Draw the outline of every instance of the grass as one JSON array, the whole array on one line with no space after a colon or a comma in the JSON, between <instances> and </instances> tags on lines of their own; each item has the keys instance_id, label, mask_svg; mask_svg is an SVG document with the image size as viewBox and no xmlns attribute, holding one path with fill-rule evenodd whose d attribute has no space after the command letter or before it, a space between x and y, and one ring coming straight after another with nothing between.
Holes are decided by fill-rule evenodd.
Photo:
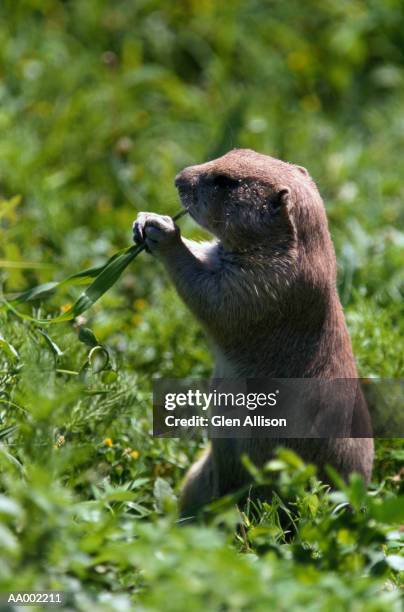
<instances>
[{"instance_id":1,"label":"grass","mask_svg":"<svg viewBox=\"0 0 404 612\"><path fill-rule=\"evenodd\" d=\"M97 266L130 242L132 221L140 209L172 214L179 208L172 177L185 165L206 160L234 146L247 146L307 166L324 195L339 266L339 287L361 376L399 378L402 374L403 189L401 163L404 90L401 34L404 11L402 2L299 3L209 2L164 4L156 1L108 4L97 0L75 0L69 3L31 0L17 4L6 1L0 6L0 277L5 293L64 278L82 268ZM237 510L233 499L224 500L211 523L183 528L176 523L176 499L184 473L204 443L151 438L151 377L209 377L212 362L201 330L170 287L162 268L145 253L133 262L116 285L76 321L43 329L10 313L0 312L0 591L58 588L67 592L71 608L83 610L269 610L400 610L403 584L403 439L379 440L373 480L368 492L356 477L331 492L315 479L314 469L283 450L259 477L276 483L280 498L257 509ZM23 311L38 318L65 312L78 296L77 288L67 286L61 295ZM183 234L195 238L204 235L188 217L180 221ZM96 342L105 348L89 358Z\"/></svg>"}]
</instances>

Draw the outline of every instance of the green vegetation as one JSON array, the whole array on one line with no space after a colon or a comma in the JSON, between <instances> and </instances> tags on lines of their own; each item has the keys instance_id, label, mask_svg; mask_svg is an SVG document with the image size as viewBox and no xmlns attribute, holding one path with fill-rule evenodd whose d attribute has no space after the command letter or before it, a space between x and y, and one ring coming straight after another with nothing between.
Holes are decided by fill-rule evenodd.
<instances>
[{"instance_id":1,"label":"green vegetation","mask_svg":"<svg viewBox=\"0 0 404 612\"><path fill-rule=\"evenodd\" d=\"M84 268L102 264L113 252L130 245L132 221L140 209L172 214L179 208L172 177L185 165L204 161L237 145L250 147L307 166L325 197L339 264L339 287L362 376L401 377L403 369L402 345L403 209L402 151L404 144L404 1L400 0L278 2L191 0L169 3L153 0L103 2L99 0L3 0L0 7L0 276L5 294L63 278ZM0 590L60 589L69 592L69 606L82 610L300 610L365 611L401 610L400 591L404 584L402 471L404 448L401 440L379 440L374 480L368 493L358 478L330 493L316 479L312 468L284 450L260 477L278 482L280 498L254 512L240 513L231 499L224 502L211 525L181 528L176 524L175 499L183 475L203 443L151 438L151 377L208 377L211 363L202 332L171 289L159 264L143 253L129 267L120 281L83 319L43 329L8 312L0 314ZM60 314L60 297L22 310L37 317ZM180 221L186 236L203 236L189 218ZM77 289L65 288L62 311L77 298ZM278 517L289 512L289 527L285 532Z\"/></svg>"}]
</instances>

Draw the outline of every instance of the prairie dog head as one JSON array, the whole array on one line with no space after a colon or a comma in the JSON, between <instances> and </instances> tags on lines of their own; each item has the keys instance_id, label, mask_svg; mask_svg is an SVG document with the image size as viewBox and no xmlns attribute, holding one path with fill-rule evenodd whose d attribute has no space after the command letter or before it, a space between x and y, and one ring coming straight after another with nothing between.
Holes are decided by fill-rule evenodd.
<instances>
[{"instance_id":1,"label":"prairie dog head","mask_svg":"<svg viewBox=\"0 0 404 612\"><path fill-rule=\"evenodd\" d=\"M247 250L251 247L287 247L299 240L306 241L308 234L317 234L327 228L327 223L322 202L314 183L304 168L246 149L234 149L218 159L202 164L188 167L178 174L175 181L183 204L198 223L220 239L226 247L232 250Z\"/></svg>"}]
</instances>

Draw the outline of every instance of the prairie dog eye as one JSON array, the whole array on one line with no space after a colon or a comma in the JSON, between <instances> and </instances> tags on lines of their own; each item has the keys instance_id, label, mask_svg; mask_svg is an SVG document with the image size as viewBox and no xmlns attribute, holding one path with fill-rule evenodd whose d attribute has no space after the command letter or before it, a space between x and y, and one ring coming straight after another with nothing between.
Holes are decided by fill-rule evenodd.
<instances>
[{"instance_id":1,"label":"prairie dog eye","mask_svg":"<svg viewBox=\"0 0 404 612\"><path fill-rule=\"evenodd\" d=\"M213 186L223 189L232 189L240 185L242 179L235 179L223 174L219 174L212 177L211 181Z\"/></svg>"}]
</instances>

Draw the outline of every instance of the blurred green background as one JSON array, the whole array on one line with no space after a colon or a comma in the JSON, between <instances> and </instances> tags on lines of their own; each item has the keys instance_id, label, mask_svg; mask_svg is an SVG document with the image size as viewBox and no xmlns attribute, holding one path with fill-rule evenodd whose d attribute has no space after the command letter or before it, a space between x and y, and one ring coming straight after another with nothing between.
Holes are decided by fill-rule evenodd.
<instances>
[{"instance_id":1,"label":"blurred green background","mask_svg":"<svg viewBox=\"0 0 404 612\"><path fill-rule=\"evenodd\" d=\"M234 147L248 147L307 167L324 197L339 264L338 282L361 376L399 377L403 370L403 285L404 5L403 0L213 1L2 0L0 7L0 277L5 293L64 276L100 262L131 241L131 223L141 209L173 215L179 206L172 178L186 165L206 161ZM89 326L110 354L110 363L100 372L87 362L89 347L78 340L77 323L53 327L47 336L12 314L0 314L0 519L0 588L62 588L76 594L75 606L85 610L90 604L105 609L183 610L181 594L186 594L195 609L283 609L384 610L399 606L397 595L400 537L394 525L404 518L399 515L403 447L400 440L379 442L373 489L369 497L357 481L339 497L359 509L353 516L336 516L334 500L316 487L297 460L284 456L281 477L286 495L296 498L293 539L279 527L276 510L264 509L258 526L225 511L217 527L178 530L172 513L179 481L201 444L150 438L150 386L152 376L209 376L211 362L202 332L171 289L160 265L144 254L135 261L117 285L78 324ZM74 290L25 312L54 314L76 298ZM204 236L189 218L180 222L186 236ZM370 518L358 511L371 500L382 505ZM244 537L234 526L242 519Z\"/></svg>"}]
</instances>

